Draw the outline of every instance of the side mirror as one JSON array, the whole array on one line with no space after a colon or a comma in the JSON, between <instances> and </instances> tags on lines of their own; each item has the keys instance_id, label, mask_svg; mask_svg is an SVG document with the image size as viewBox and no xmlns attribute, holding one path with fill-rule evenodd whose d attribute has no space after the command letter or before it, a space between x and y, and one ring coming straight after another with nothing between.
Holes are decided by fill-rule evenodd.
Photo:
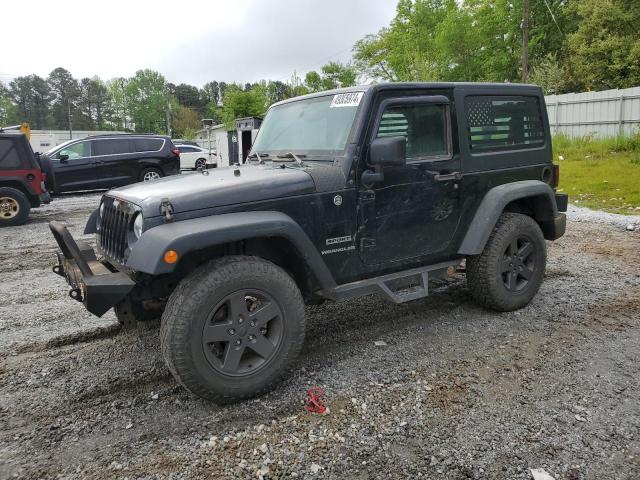
<instances>
[{"instance_id":1,"label":"side mirror","mask_svg":"<svg viewBox=\"0 0 640 480\"><path fill-rule=\"evenodd\" d=\"M406 139L402 136L396 136L392 137L384 137L373 140L370 145L369 162L372 166L402 166L406 164Z\"/></svg>"},{"instance_id":2,"label":"side mirror","mask_svg":"<svg viewBox=\"0 0 640 480\"><path fill-rule=\"evenodd\" d=\"M69 155L67 154L60 154L59 157L58 157L61 163L66 163L68 161L69 157Z\"/></svg>"}]
</instances>

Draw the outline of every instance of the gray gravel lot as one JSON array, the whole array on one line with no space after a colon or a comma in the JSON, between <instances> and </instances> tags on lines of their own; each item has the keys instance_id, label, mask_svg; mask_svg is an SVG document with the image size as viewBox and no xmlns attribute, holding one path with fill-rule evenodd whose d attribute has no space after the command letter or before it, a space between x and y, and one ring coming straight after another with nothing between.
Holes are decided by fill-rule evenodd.
<instances>
[{"instance_id":1,"label":"gray gravel lot","mask_svg":"<svg viewBox=\"0 0 640 480\"><path fill-rule=\"evenodd\" d=\"M81 235L87 215L97 206L99 195L66 196L35 212L25 226L0 230L0 432L0 478L357 478L529 479L531 468L543 468L557 479L640 479L640 231L625 231L629 220L572 208L567 236L551 245L546 279L538 296L522 311L501 314L480 309L472 303L463 278L453 279L427 299L396 306L372 297L310 307L307 339L296 371L275 391L256 400L220 407L192 397L176 384L164 365L158 347L158 324L153 321L133 331L119 331L112 312L97 320L67 296L64 280L50 272L55 245L46 225L51 218L68 222L75 237ZM320 416L307 413L303 407L307 387L323 386L329 413Z\"/></svg>"}]
</instances>

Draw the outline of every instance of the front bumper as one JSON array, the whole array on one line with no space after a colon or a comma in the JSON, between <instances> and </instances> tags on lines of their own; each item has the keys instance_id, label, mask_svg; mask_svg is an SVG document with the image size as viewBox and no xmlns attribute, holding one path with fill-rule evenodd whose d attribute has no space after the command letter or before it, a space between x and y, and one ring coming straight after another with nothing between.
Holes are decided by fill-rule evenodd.
<instances>
[{"instance_id":1,"label":"front bumper","mask_svg":"<svg viewBox=\"0 0 640 480\"><path fill-rule=\"evenodd\" d=\"M129 276L122 272L113 272L97 259L94 250L85 242L76 242L68 231L65 225L59 222L53 221L49 225L53 235L60 249L57 253L58 264L53 267L53 272L64 277L71 288L69 293L70 297L83 303L88 311L95 315L100 317L125 297L134 287L135 283Z\"/></svg>"}]
</instances>

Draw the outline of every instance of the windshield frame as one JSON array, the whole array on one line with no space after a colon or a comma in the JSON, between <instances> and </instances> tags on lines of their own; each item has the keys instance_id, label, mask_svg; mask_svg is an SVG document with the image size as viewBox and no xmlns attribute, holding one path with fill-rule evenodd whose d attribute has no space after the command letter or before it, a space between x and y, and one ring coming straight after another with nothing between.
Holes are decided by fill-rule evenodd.
<instances>
[{"instance_id":1,"label":"windshield frame","mask_svg":"<svg viewBox=\"0 0 640 480\"><path fill-rule=\"evenodd\" d=\"M293 153L300 156L304 156L304 161L315 160L332 160L345 154L349 144L353 142L353 137L359 124L358 119L364 104L367 93L366 89L356 90L350 93L362 92L362 97L355 111L345 143L344 148L335 150L299 149L265 150L263 149L257 150L258 154L268 160L288 161L277 156L281 155L285 155L289 153ZM311 96L302 96L297 99L278 103L270 107L267 112L250 151L248 155L253 155L256 151L256 146L270 115L275 109L288 106L294 103L300 102L317 101L319 98L332 97L343 92L337 91L329 91L325 94L319 94Z\"/></svg>"}]
</instances>

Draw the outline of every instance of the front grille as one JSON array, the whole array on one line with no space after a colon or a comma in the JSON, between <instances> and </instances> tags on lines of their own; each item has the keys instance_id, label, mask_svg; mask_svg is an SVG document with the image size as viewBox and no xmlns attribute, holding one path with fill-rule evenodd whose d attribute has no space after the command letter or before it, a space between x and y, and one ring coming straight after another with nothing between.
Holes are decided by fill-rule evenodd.
<instances>
[{"instance_id":1,"label":"front grille","mask_svg":"<svg viewBox=\"0 0 640 480\"><path fill-rule=\"evenodd\" d=\"M133 221L136 211L135 207L130 203L110 197L103 196L103 204L102 213L98 221L97 244L102 255L121 264L125 263L128 250L128 240L131 229L131 222Z\"/></svg>"}]
</instances>

